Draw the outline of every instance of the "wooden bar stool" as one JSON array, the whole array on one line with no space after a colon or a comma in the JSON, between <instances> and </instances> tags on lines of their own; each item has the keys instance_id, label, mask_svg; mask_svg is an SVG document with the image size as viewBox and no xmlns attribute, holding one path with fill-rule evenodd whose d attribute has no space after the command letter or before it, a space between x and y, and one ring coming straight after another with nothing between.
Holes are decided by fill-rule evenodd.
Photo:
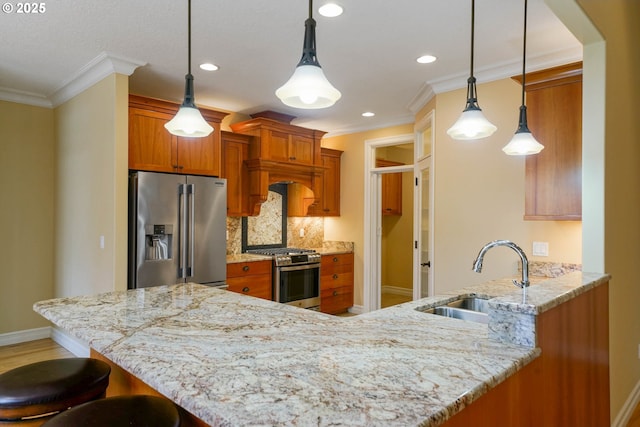
<instances>
[{"instance_id":1,"label":"wooden bar stool","mask_svg":"<svg viewBox=\"0 0 640 427\"><path fill-rule=\"evenodd\" d=\"M129 396L119 396L96 400L74 407L55 416L42 425L42 427L163 427L179 427L181 422L177 407L170 400L160 397L144 395L133 395Z\"/></svg>"},{"instance_id":2,"label":"wooden bar stool","mask_svg":"<svg viewBox=\"0 0 640 427\"><path fill-rule=\"evenodd\" d=\"M0 426L37 426L52 416L71 407L105 396L106 389L109 383L110 367L107 363L96 359L86 358L65 358L33 363L10 370L0 375Z\"/></svg>"}]
</instances>

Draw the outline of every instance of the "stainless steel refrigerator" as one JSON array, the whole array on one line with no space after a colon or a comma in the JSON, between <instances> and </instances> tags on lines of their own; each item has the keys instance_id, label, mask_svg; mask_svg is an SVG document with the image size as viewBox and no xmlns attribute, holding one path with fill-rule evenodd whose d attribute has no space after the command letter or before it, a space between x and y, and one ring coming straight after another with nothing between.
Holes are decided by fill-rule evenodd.
<instances>
[{"instance_id":1,"label":"stainless steel refrigerator","mask_svg":"<svg viewBox=\"0 0 640 427\"><path fill-rule=\"evenodd\" d=\"M189 282L218 286L223 286L226 279L226 180L210 177L170 174L151 172L135 172L130 174L129 183L129 244L128 285L130 289Z\"/></svg>"}]
</instances>

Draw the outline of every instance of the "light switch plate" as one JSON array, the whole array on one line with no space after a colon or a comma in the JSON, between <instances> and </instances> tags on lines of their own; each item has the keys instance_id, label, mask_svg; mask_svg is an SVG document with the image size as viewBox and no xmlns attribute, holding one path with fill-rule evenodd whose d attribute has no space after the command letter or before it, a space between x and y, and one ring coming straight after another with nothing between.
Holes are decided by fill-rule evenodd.
<instances>
[{"instance_id":1,"label":"light switch plate","mask_svg":"<svg viewBox=\"0 0 640 427\"><path fill-rule=\"evenodd\" d=\"M532 254L535 256L548 256L549 254L549 246L548 242L535 242L534 240L533 245Z\"/></svg>"}]
</instances>

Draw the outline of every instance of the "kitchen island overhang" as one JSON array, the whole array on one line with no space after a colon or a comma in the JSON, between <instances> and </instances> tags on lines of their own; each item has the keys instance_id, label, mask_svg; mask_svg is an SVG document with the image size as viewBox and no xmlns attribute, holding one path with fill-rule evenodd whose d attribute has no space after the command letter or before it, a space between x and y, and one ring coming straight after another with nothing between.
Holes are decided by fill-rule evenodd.
<instances>
[{"instance_id":1,"label":"kitchen island overhang","mask_svg":"<svg viewBox=\"0 0 640 427\"><path fill-rule=\"evenodd\" d=\"M34 309L57 326L89 344L91 348L210 425L439 425L540 355L537 348L502 343L489 339L487 326L423 313L415 309L446 297L433 297L349 318L336 317L194 284L185 284L44 301L35 304ZM592 283L608 278L595 275L587 279ZM581 276L571 281L584 285Z\"/></svg>"}]
</instances>

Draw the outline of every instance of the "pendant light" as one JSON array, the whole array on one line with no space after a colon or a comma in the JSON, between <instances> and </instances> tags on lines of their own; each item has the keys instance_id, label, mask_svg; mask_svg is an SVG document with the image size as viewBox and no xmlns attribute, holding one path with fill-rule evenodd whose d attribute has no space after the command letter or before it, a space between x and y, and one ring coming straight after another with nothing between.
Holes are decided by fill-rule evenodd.
<instances>
[{"instance_id":1,"label":"pendant light","mask_svg":"<svg viewBox=\"0 0 640 427\"><path fill-rule=\"evenodd\" d=\"M471 45L470 68L470 76L467 81L467 99L465 109L460 117L447 132L448 135L457 140L473 140L488 137L496 131L497 127L487 120L481 110L478 104L477 99L476 80L474 76L474 43L475 21L475 0L472 0L471 25Z\"/></svg>"},{"instance_id":2,"label":"pendant light","mask_svg":"<svg viewBox=\"0 0 640 427\"><path fill-rule=\"evenodd\" d=\"M305 22L305 30L302 57L290 79L274 93L287 106L306 109L317 109L330 107L341 97L341 93L327 80L317 59L316 52L315 27L316 23L312 16L312 0L309 0L309 17Z\"/></svg>"},{"instance_id":3,"label":"pendant light","mask_svg":"<svg viewBox=\"0 0 640 427\"><path fill-rule=\"evenodd\" d=\"M164 125L171 134L184 137L207 137L214 129L205 121L200 112L195 105L194 100L193 75L191 73L191 0L188 0L188 72L185 77L185 93L183 102L174 118Z\"/></svg>"},{"instance_id":4,"label":"pendant light","mask_svg":"<svg viewBox=\"0 0 640 427\"><path fill-rule=\"evenodd\" d=\"M521 103L518 128L515 134L511 140L502 150L508 155L526 155L538 153L545 147L534 138L527 125L527 114L525 102L525 85L526 37L527 15L527 0L524 0L524 30L523 45L522 78Z\"/></svg>"}]
</instances>

